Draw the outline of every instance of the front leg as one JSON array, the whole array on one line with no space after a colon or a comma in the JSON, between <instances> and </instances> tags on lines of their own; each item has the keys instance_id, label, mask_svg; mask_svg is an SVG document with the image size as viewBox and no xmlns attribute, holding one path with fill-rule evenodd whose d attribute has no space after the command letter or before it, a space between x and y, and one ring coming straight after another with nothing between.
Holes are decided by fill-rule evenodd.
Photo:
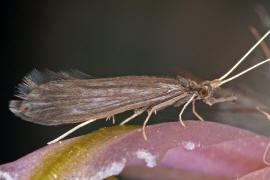
<instances>
[{"instance_id":1,"label":"front leg","mask_svg":"<svg viewBox=\"0 0 270 180\"><path fill-rule=\"evenodd\" d=\"M197 113L196 109L195 105L196 106L195 104L196 100L193 100L192 105L192 109L193 113L199 120L204 121L204 119Z\"/></svg>"}]
</instances>

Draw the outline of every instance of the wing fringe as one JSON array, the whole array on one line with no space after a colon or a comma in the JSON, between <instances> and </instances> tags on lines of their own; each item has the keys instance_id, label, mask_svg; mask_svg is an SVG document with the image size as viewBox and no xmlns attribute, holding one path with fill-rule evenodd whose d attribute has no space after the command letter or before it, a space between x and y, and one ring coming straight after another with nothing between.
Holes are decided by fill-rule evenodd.
<instances>
[{"instance_id":1,"label":"wing fringe","mask_svg":"<svg viewBox=\"0 0 270 180\"><path fill-rule=\"evenodd\" d=\"M56 72L49 70L39 71L36 69L33 70L27 75L23 78L23 82L19 84L17 88L17 92L16 96L22 99L25 99L26 95L30 93L33 89L41 85L51 81L62 80L82 79L88 79L92 78L91 76L85 73L81 72L77 70L73 70Z\"/></svg>"},{"instance_id":2,"label":"wing fringe","mask_svg":"<svg viewBox=\"0 0 270 180\"><path fill-rule=\"evenodd\" d=\"M14 113L17 116L25 120L37 123L42 124L42 120L41 122L37 122L23 114L21 107L24 100L27 100L27 96L32 90L41 85L51 81L61 80L82 79L88 79L93 78L89 75L84 73L77 70L62 71L58 72L54 72L50 70L39 71L35 69L23 78L23 82L18 85L17 89L17 93L18 94L14 95L22 99L20 100L11 100L9 103L9 107L10 111Z\"/></svg>"}]
</instances>

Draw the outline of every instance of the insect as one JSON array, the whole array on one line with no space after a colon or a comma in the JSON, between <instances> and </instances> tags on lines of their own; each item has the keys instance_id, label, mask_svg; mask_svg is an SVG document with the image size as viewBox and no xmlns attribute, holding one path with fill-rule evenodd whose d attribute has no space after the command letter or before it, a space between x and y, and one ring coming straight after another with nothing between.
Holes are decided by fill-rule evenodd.
<instances>
[{"instance_id":1,"label":"insect","mask_svg":"<svg viewBox=\"0 0 270 180\"><path fill-rule=\"evenodd\" d=\"M68 123L74 123L83 122L72 129L49 143L57 142L76 130L85 125L102 118L109 118L119 113L130 110L134 110L134 114L123 121L121 125L125 124L131 120L145 112L149 112L143 124L143 135L146 141L147 139L145 128L152 114L160 110L172 105L176 107L183 105L179 115L180 124L185 125L182 119L182 115L187 106L192 102L194 115L203 122L203 118L196 112L195 105L196 100L201 100L209 105L221 102L237 100L235 96L216 98L213 93L222 85L240 76L265 63L270 61L269 58L229 78L227 78L250 53L270 34L269 30L231 69L220 78L209 81L204 81L199 83L182 77L170 78L143 76L128 76L109 78L92 78L88 75L78 71L61 72L57 73L48 70L43 72L35 70L23 79L23 83L19 84L19 92L18 96L21 100L11 100L9 106L10 110L16 115L27 121L44 125L58 125Z\"/></svg>"}]
</instances>

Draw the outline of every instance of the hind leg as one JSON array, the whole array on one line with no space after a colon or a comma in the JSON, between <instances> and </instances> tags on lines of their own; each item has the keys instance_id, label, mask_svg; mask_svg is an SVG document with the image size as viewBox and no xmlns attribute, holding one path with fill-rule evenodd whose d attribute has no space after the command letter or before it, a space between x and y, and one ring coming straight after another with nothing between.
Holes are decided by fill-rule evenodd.
<instances>
[{"instance_id":1,"label":"hind leg","mask_svg":"<svg viewBox=\"0 0 270 180\"><path fill-rule=\"evenodd\" d=\"M134 114L126 119L122 122L121 121L120 125L124 125L125 124L136 117L142 114L146 109L144 108L139 110L138 110L134 112Z\"/></svg>"}]
</instances>

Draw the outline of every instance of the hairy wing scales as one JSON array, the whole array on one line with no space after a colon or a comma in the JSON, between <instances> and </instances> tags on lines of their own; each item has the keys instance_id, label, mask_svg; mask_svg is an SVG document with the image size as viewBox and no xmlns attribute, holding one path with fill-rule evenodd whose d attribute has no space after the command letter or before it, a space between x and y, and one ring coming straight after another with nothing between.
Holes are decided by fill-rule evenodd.
<instances>
[{"instance_id":1,"label":"hairy wing scales","mask_svg":"<svg viewBox=\"0 0 270 180\"><path fill-rule=\"evenodd\" d=\"M10 104L10 109L17 115L28 121L46 125L54 125L66 123L71 123L83 121L94 118L102 118L116 114L131 109L137 109L143 107L147 107L174 97L180 94L183 90L181 86L179 86L177 80L173 79L142 76L127 76L123 77L94 79L58 79L47 82L43 84L36 84L36 87L33 86L31 90L25 91L23 100L11 101Z\"/></svg>"}]
</instances>

